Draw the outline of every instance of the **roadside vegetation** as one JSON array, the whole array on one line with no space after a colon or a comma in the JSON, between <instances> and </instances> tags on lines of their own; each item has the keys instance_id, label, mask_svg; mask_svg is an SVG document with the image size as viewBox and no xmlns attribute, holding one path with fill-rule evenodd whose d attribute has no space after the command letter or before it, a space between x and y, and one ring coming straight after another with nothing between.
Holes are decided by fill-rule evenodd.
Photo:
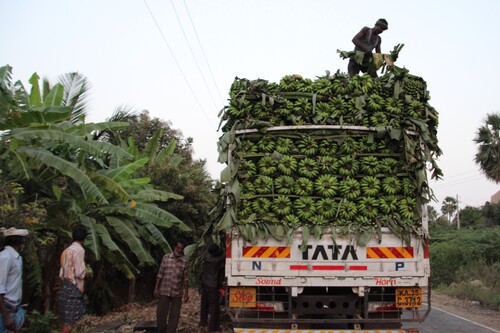
<instances>
[{"instance_id":1,"label":"roadside vegetation","mask_svg":"<svg viewBox=\"0 0 500 333\"><path fill-rule=\"evenodd\" d=\"M500 204L491 204L487 203L481 207L466 207L459 212L460 226L458 230L456 214L450 223L447 210L443 211L444 215L435 219L436 214L430 214L430 245L431 276L433 288L452 296L487 306L496 310L500 310L500 257ZM443 208L450 199L444 201Z\"/></svg>"}]
</instances>

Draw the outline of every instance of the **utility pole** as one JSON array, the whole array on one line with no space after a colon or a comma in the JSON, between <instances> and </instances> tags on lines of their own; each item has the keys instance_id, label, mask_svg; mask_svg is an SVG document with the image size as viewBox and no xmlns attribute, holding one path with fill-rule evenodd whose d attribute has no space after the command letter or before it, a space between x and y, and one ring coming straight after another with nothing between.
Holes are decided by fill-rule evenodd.
<instances>
[{"instance_id":1,"label":"utility pole","mask_svg":"<svg viewBox=\"0 0 500 333\"><path fill-rule=\"evenodd\" d=\"M457 209L456 217L457 219L457 230L460 230L460 220L459 205L459 201L458 194L456 195Z\"/></svg>"}]
</instances>

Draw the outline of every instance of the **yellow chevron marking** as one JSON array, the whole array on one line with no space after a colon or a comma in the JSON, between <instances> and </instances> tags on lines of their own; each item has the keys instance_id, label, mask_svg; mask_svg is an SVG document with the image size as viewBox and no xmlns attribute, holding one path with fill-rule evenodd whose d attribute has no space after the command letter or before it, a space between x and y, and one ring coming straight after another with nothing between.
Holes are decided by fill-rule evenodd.
<instances>
[{"instance_id":1,"label":"yellow chevron marking","mask_svg":"<svg viewBox=\"0 0 500 333\"><path fill-rule=\"evenodd\" d=\"M402 247L400 248L398 248L405 258L411 258L413 257L412 254L407 251L406 248Z\"/></svg>"},{"instance_id":2,"label":"yellow chevron marking","mask_svg":"<svg viewBox=\"0 0 500 333\"><path fill-rule=\"evenodd\" d=\"M261 248L258 246L254 246L243 256L246 257L253 257L253 255Z\"/></svg>"},{"instance_id":3,"label":"yellow chevron marking","mask_svg":"<svg viewBox=\"0 0 500 333\"><path fill-rule=\"evenodd\" d=\"M367 251L367 257L370 258L377 258L378 256L371 248L367 248L366 253Z\"/></svg>"},{"instance_id":4,"label":"yellow chevron marking","mask_svg":"<svg viewBox=\"0 0 500 333\"><path fill-rule=\"evenodd\" d=\"M277 257L280 258L285 258L289 256L290 254L290 247L286 247L286 248L282 250L282 252L277 254Z\"/></svg>"},{"instance_id":5,"label":"yellow chevron marking","mask_svg":"<svg viewBox=\"0 0 500 333\"><path fill-rule=\"evenodd\" d=\"M277 247L275 246L271 246L259 257L262 258L269 258L277 249Z\"/></svg>"},{"instance_id":6,"label":"yellow chevron marking","mask_svg":"<svg viewBox=\"0 0 500 333\"><path fill-rule=\"evenodd\" d=\"M396 257L388 248L384 247L380 247L379 250L383 252L386 256L388 258L396 258Z\"/></svg>"}]
</instances>

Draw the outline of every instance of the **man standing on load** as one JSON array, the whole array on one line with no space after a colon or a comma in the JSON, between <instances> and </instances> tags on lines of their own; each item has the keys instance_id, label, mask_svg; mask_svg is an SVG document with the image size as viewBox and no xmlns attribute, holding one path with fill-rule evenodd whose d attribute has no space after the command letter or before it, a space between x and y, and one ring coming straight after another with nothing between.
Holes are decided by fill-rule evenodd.
<instances>
[{"instance_id":1,"label":"man standing on load","mask_svg":"<svg viewBox=\"0 0 500 333\"><path fill-rule=\"evenodd\" d=\"M373 78L377 76L376 71L373 66L368 66L373 60L371 52L375 49L375 53L381 53L381 38L379 35L384 31L388 29L388 24L385 19L381 18L375 24L373 28L364 27L356 34L352 40L355 46L354 51L360 51L365 53L361 64L357 62L354 58L350 58L348 65L348 73L351 77L361 72L370 74Z\"/></svg>"}]
</instances>

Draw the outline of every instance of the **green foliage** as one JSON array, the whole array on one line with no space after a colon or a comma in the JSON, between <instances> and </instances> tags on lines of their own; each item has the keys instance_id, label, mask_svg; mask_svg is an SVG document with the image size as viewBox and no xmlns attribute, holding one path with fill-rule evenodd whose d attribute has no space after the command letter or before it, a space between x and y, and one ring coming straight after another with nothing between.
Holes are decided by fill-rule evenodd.
<instances>
[{"instance_id":1,"label":"green foliage","mask_svg":"<svg viewBox=\"0 0 500 333\"><path fill-rule=\"evenodd\" d=\"M500 113L489 113L486 118L483 125L477 130L474 141L478 146L478 150L475 156L475 161L480 167L486 177L498 183L500 182Z\"/></svg>"},{"instance_id":2,"label":"green foliage","mask_svg":"<svg viewBox=\"0 0 500 333\"><path fill-rule=\"evenodd\" d=\"M0 226L15 226L28 228L32 237L23 256L26 260L27 280L30 284L31 298L39 295L43 298L55 297L49 291L57 279L58 256L67 244L72 226L81 223L91 233L86 242L88 256L87 261L97 266L103 266L103 262L112 267L114 276L119 271L132 282L140 272L139 268L156 264L153 253L170 251L168 240L163 234L168 230L177 229L180 234L191 230L181 219L165 209L170 201L183 199L181 195L155 187L147 168L156 163L166 167L178 167L180 159L173 155L171 145L160 146L150 138L160 139L162 131L143 139L144 144L137 147L121 146L121 140L112 140L128 124L123 122L108 122L97 124L85 124L85 100L88 84L84 77L75 73L65 76L62 83L52 86L47 82L43 82L43 92L39 84L39 76L35 73L30 79L31 88L29 94L20 82L12 83L12 67L0 67L0 128L2 132L0 139L0 213L2 218ZM190 140L186 141L185 157L190 158ZM122 142L134 142L125 136ZM106 276L101 281L109 282L110 277ZM107 303L102 299L98 299L99 304ZM113 297L112 289L107 295ZM193 182L200 180L193 177Z\"/></svg>"},{"instance_id":3,"label":"green foliage","mask_svg":"<svg viewBox=\"0 0 500 333\"><path fill-rule=\"evenodd\" d=\"M458 271L454 282L449 285L440 285L437 289L458 298L478 301L482 304L500 310L500 284L498 278L500 275L500 263L497 262L492 265L487 263L483 260L478 260L480 261L471 262L466 266L462 266Z\"/></svg>"},{"instance_id":4,"label":"green foliage","mask_svg":"<svg viewBox=\"0 0 500 333\"><path fill-rule=\"evenodd\" d=\"M480 228L476 230L458 230L439 227L431 229L431 246L430 250L431 274L433 285L445 288L455 288L455 295L461 297L489 299L483 301L497 306L500 298L500 288L497 283L500 266L500 227L490 228ZM482 287L469 288L463 285L477 279Z\"/></svg>"},{"instance_id":5,"label":"green foliage","mask_svg":"<svg viewBox=\"0 0 500 333\"><path fill-rule=\"evenodd\" d=\"M57 318L55 314L49 311L43 314L35 310L26 313L26 321L24 327L20 331L20 333L50 333L57 332L57 324L56 320Z\"/></svg>"},{"instance_id":6,"label":"green foliage","mask_svg":"<svg viewBox=\"0 0 500 333\"><path fill-rule=\"evenodd\" d=\"M484 218L482 209L476 207L466 206L466 207L460 210L460 224L461 228L467 228L474 229L480 226L484 225Z\"/></svg>"}]
</instances>

